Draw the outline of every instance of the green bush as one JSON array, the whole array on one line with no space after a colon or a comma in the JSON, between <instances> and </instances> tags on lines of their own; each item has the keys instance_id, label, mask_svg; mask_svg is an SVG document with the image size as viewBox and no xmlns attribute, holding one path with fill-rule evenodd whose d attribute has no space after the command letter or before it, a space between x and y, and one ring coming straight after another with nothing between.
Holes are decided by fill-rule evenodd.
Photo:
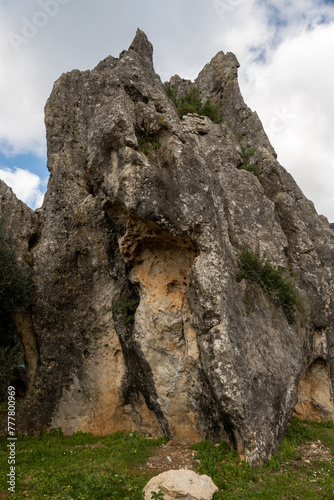
<instances>
[{"instance_id":1,"label":"green bush","mask_svg":"<svg viewBox=\"0 0 334 500\"><path fill-rule=\"evenodd\" d=\"M219 107L211 103L210 99L207 99L203 104L200 96L198 88L194 86L188 91L185 92L185 94L178 96L176 91L175 86L167 85L166 88L166 94L172 101L176 107L180 118L188 113L196 113L202 116L206 116L210 118L212 122L216 123L220 123L222 121L219 115Z\"/></svg>"},{"instance_id":2,"label":"green bush","mask_svg":"<svg viewBox=\"0 0 334 500\"><path fill-rule=\"evenodd\" d=\"M202 106L200 110L202 112L198 113L201 114L210 118L212 122L217 123L221 123L222 119L220 118L218 105L215 105L211 103L210 99L207 99Z\"/></svg>"},{"instance_id":3,"label":"green bush","mask_svg":"<svg viewBox=\"0 0 334 500\"><path fill-rule=\"evenodd\" d=\"M257 164L251 164L249 165L240 167L242 168L242 169L252 173L259 178L260 172L259 168Z\"/></svg>"},{"instance_id":4,"label":"green bush","mask_svg":"<svg viewBox=\"0 0 334 500\"><path fill-rule=\"evenodd\" d=\"M291 277L282 269L274 267L269 260L262 257L259 250L252 251L249 247L244 247L239 254L239 270L236 278L239 283L243 278L252 283L258 284L276 305L281 306L289 322L294 324L296 315L296 305L301 302L297 291L292 281Z\"/></svg>"},{"instance_id":5,"label":"green bush","mask_svg":"<svg viewBox=\"0 0 334 500\"><path fill-rule=\"evenodd\" d=\"M185 115L189 113L198 113L198 110L193 106L189 104L184 104L182 105L177 107L178 113L181 119L183 115Z\"/></svg>"},{"instance_id":6,"label":"green bush","mask_svg":"<svg viewBox=\"0 0 334 500\"><path fill-rule=\"evenodd\" d=\"M7 228L5 222L2 218L0 221L0 399L3 398L8 384L12 375L13 368L22 362L23 358L23 353L22 346L18 337L15 325L12 318L13 313L26 309L32 303L33 297L33 283L30 273L18 266L16 257L15 246L15 239Z\"/></svg>"},{"instance_id":7,"label":"green bush","mask_svg":"<svg viewBox=\"0 0 334 500\"><path fill-rule=\"evenodd\" d=\"M16 242L10 231L6 227L5 221L2 219L0 222L0 314L4 313L6 314L16 312L24 309L32 303L33 295L33 285L31 275L25 270L18 266L16 257L15 246Z\"/></svg>"},{"instance_id":8,"label":"green bush","mask_svg":"<svg viewBox=\"0 0 334 500\"><path fill-rule=\"evenodd\" d=\"M193 87L183 95L180 96L178 100L177 106L180 117L183 115L181 115L181 111L180 109L185 106L189 106L196 110L197 114L201 114L202 106L202 101L200 97L198 88L197 87Z\"/></svg>"},{"instance_id":9,"label":"green bush","mask_svg":"<svg viewBox=\"0 0 334 500\"><path fill-rule=\"evenodd\" d=\"M137 308L139 304L139 298L131 298L123 294L120 299L120 300L115 303L110 310L115 314L119 316L124 324L132 324L135 320L134 316Z\"/></svg>"}]
</instances>

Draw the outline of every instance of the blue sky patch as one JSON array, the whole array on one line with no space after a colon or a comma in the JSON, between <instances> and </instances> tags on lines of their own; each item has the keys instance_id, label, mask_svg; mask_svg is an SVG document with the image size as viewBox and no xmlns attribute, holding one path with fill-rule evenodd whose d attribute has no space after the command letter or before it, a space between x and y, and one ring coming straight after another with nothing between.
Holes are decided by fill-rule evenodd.
<instances>
[{"instance_id":1,"label":"blue sky patch","mask_svg":"<svg viewBox=\"0 0 334 500\"><path fill-rule=\"evenodd\" d=\"M35 174L39 176L43 181L47 179L49 175L46 165L46 157L40 157L35 155L31 153L27 154L22 154L10 156L5 155L0 150L0 168L8 168L12 169L17 168L26 169Z\"/></svg>"}]
</instances>

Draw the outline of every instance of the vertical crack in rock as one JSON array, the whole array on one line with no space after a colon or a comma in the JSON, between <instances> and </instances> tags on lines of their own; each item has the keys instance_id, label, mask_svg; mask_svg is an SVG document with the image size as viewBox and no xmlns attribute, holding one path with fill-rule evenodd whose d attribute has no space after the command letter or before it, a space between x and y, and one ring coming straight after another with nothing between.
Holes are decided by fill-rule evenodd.
<instances>
[{"instance_id":1,"label":"vertical crack in rock","mask_svg":"<svg viewBox=\"0 0 334 500\"><path fill-rule=\"evenodd\" d=\"M125 361L127 372L122 384L122 393L124 400L124 404L135 406L140 393L144 396L145 402L148 408L154 412L160 425L163 434L170 438L170 432L168 423L160 407L151 367L145 358L140 345L134 338L134 324L128 324L124 323L124 317L114 314L116 331L119 337ZM138 296L133 286L129 285L123 289L122 300L136 301Z\"/></svg>"},{"instance_id":2,"label":"vertical crack in rock","mask_svg":"<svg viewBox=\"0 0 334 500\"><path fill-rule=\"evenodd\" d=\"M221 403L215 394L212 386L204 369L200 369L200 374L203 386L202 394L199 395L198 399L198 403L200 406L200 412L203 422L203 433L206 437L206 439L214 440L223 439L229 442L234 449L238 449L240 453L240 447L243 455L244 453L244 447L238 442L236 429L229 415L222 410Z\"/></svg>"}]
</instances>

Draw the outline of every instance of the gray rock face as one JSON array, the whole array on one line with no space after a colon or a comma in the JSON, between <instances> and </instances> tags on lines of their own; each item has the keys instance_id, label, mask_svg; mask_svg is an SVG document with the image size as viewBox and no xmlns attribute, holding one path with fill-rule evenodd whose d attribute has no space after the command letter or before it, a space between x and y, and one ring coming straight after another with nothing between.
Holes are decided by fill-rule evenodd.
<instances>
[{"instance_id":1,"label":"gray rock face","mask_svg":"<svg viewBox=\"0 0 334 500\"><path fill-rule=\"evenodd\" d=\"M34 212L16 197L11 188L6 185L1 179L0 182L0 218L4 221L6 228L10 229L12 233L16 238L16 250L19 263L28 260L28 254L31 243L34 239L36 229L35 227L36 223L35 219Z\"/></svg>"},{"instance_id":2,"label":"gray rock face","mask_svg":"<svg viewBox=\"0 0 334 500\"><path fill-rule=\"evenodd\" d=\"M6 229L11 231L12 235L16 238L16 253L18 266L28 268L32 263L32 259L31 248L34 244L37 231L37 222L35 213L16 197L12 190L0 179L0 219L4 222ZM30 314L24 311L15 314L14 321L18 329L21 340L24 345L25 355L29 361L26 371L29 391L32 389L35 375L37 370L38 354L35 334L33 330Z\"/></svg>"},{"instance_id":3,"label":"gray rock face","mask_svg":"<svg viewBox=\"0 0 334 500\"><path fill-rule=\"evenodd\" d=\"M19 408L18 430L29 433L42 427L62 427L67 434L77 430L105 433L123 429L140 431L154 436L164 434L175 440L226 439L254 466L262 463L277 450L298 399L298 384L314 362L324 364L328 379L326 387L333 394L334 371L333 268L334 234L279 163L257 116L245 104L238 88L236 56L220 52L202 71L195 82L203 98L219 105L222 122L214 125L209 118L190 115L180 119L152 65L152 46L139 29L131 47L117 58L108 57L92 71L64 73L55 84L45 109L50 179L43 206L36 214L36 235L30 243L38 295L32 311L31 326L37 345L37 360L26 357L34 372L27 396ZM292 325L281 310L258 286L252 312L245 303L246 282L237 282L238 252L246 245L260 249L274 265L291 271L304 302L304 311ZM259 177L241 168L249 149L259 170ZM185 84L178 76L173 83Z\"/></svg>"}]
</instances>

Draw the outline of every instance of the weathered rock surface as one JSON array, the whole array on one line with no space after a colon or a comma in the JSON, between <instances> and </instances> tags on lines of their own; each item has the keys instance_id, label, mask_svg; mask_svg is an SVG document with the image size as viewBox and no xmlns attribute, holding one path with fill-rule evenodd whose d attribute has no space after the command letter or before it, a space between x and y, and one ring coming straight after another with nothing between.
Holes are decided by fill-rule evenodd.
<instances>
[{"instance_id":1,"label":"weathered rock surface","mask_svg":"<svg viewBox=\"0 0 334 500\"><path fill-rule=\"evenodd\" d=\"M34 243L37 228L36 221L36 217L33 211L17 198L11 189L0 179L0 219L4 222L6 229L10 229L12 234L16 240L16 250L18 265L28 268L32 263L31 247ZM33 386L34 377L37 371L38 353L36 341L36 337L33 330L30 314L24 311L15 314L14 321L19 331L22 342L24 344L25 354L29 361L26 373L29 391Z\"/></svg>"},{"instance_id":2,"label":"weathered rock surface","mask_svg":"<svg viewBox=\"0 0 334 500\"><path fill-rule=\"evenodd\" d=\"M147 484L143 490L146 500L152 499L152 492L158 493L162 491L165 500L172 500L176 498L183 500L211 500L214 494L218 489L215 485L210 477L206 475L199 475L193 471L185 470L170 470L152 478Z\"/></svg>"},{"instance_id":3,"label":"weathered rock surface","mask_svg":"<svg viewBox=\"0 0 334 500\"><path fill-rule=\"evenodd\" d=\"M10 229L13 235L16 239L16 251L19 263L29 260L29 247L34 237L36 224L34 212L16 197L11 188L9 187L0 179L0 218L4 221L6 228Z\"/></svg>"},{"instance_id":4,"label":"weathered rock surface","mask_svg":"<svg viewBox=\"0 0 334 500\"><path fill-rule=\"evenodd\" d=\"M310 365L310 366L299 383L298 396L298 401L295 410L296 415L302 419L319 421L324 420L329 420L333 419L334 411L333 393L330 381L328 364L324 360L320 358Z\"/></svg>"},{"instance_id":5,"label":"weathered rock surface","mask_svg":"<svg viewBox=\"0 0 334 500\"><path fill-rule=\"evenodd\" d=\"M278 448L297 402L299 382L316 359L325 366L328 392L332 398L334 378L333 233L279 162L257 116L244 103L237 81L238 62L233 54L218 53L195 80L202 96L219 105L222 122L216 125L207 118L190 115L180 119L152 65L152 46L139 30L129 50L121 53L119 59L108 57L92 71L64 73L56 82L45 109L50 180L43 207L35 213L35 236L28 236L38 295L30 316L30 333L35 339L35 356L26 351L26 362L33 372L29 391L19 410L17 426L21 432L31 432L42 427L62 427L67 434L77 430L105 433L120 430L138 430L154 436L164 434L176 440L227 439L254 466L262 463ZM304 301L304 313L291 325L281 309L259 287L252 313L244 302L246 281L237 282L238 252L245 245L260 249L274 265L291 270ZM242 169L245 149L254 148L252 162L258 165L259 177ZM195 84L173 77L178 86Z\"/></svg>"}]
</instances>

